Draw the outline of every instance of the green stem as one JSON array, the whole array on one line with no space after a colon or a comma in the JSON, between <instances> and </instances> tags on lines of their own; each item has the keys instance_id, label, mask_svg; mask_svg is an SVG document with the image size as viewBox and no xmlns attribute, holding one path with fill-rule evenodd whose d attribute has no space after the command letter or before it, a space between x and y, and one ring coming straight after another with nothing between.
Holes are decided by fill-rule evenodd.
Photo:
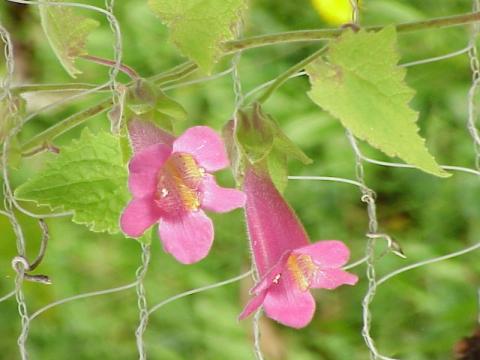
<instances>
[{"instance_id":1,"label":"green stem","mask_svg":"<svg viewBox=\"0 0 480 360\"><path fill-rule=\"evenodd\" d=\"M322 29L318 30L304 30L257 36L226 42L222 45L225 55L231 54L239 51L272 45L284 43L329 40L338 36L342 33L343 29ZM422 30L432 28L439 28L464 25L480 20L480 12L471 13L433 19L396 25L397 32L408 32ZM178 76L182 77L196 69L197 65L190 61L188 61L180 65L165 73L154 76L150 79L158 84L178 79ZM89 89L90 87L85 84L80 85L72 84L63 85L58 84L55 85L27 85L14 88L14 91L19 93L23 92L80 89ZM371 31L378 31L384 28L384 26L374 26L364 28Z\"/></svg>"},{"instance_id":2,"label":"green stem","mask_svg":"<svg viewBox=\"0 0 480 360\"><path fill-rule=\"evenodd\" d=\"M23 156L29 156L37 153L43 149L48 148L48 144L52 142L55 138L90 119L92 117L110 109L113 105L112 99L107 99L100 103L75 114L59 122L27 141L21 145L21 151ZM187 76L197 69L197 66L191 62L187 62L164 73L148 79L154 81L156 85L158 85Z\"/></svg>"},{"instance_id":3,"label":"green stem","mask_svg":"<svg viewBox=\"0 0 480 360\"><path fill-rule=\"evenodd\" d=\"M325 40L334 38L341 34L344 29L325 29L321 30L298 31L258 36L223 43L224 55L248 49L282 43ZM93 116L105 111L113 105L110 99L67 118L22 144L22 153L28 153L51 142L56 137L86 121ZM396 25L397 32L407 32L433 28L438 28L463 25L480 20L480 12L470 13ZM163 74L155 76L149 79L158 85L184 77L196 70L198 66L191 62L186 62ZM262 95L259 100L263 102L294 73L316 58L321 54L321 49L280 75ZM383 26L365 27L371 31L378 31L384 28ZM61 86L55 89L53 84L51 89L62 90Z\"/></svg>"},{"instance_id":4,"label":"green stem","mask_svg":"<svg viewBox=\"0 0 480 360\"><path fill-rule=\"evenodd\" d=\"M236 40L226 42L222 44L225 54L229 54L244 50L281 43L315 41L328 40L339 36L345 29L340 28L338 29L330 29L310 30L296 31L273 34L257 36ZM400 24L395 26L398 32L409 32L434 28L440 28L463 25L478 21L480 20L480 12L475 12L466 14L437 18L421 21ZM373 26L364 28L367 30L372 31L379 31L386 26Z\"/></svg>"},{"instance_id":5,"label":"green stem","mask_svg":"<svg viewBox=\"0 0 480 360\"><path fill-rule=\"evenodd\" d=\"M153 76L148 79L157 85L162 85L168 82L179 80L189 75L193 72L198 69L197 65L191 61L187 61L173 68L167 72Z\"/></svg>"},{"instance_id":6,"label":"green stem","mask_svg":"<svg viewBox=\"0 0 480 360\"><path fill-rule=\"evenodd\" d=\"M67 84L28 84L24 85L16 86L12 88L12 92L15 94L35 92L42 92L79 91L91 90L98 86L94 84L78 83L71 83ZM103 88L97 91L111 91L107 86Z\"/></svg>"},{"instance_id":7,"label":"green stem","mask_svg":"<svg viewBox=\"0 0 480 360\"><path fill-rule=\"evenodd\" d=\"M267 87L263 94L256 100L260 103L264 103L274 92L288 80L291 76L305 68L308 64L312 62L323 54L327 49L326 45L309 56L305 58L293 66L288 69L276 78L271 85Z\"/></svg>"},{"instance_id":8,"label":"green stem","mask_svg":"<svg viewBox=\"0 0 480 360\"><path fill-rule=\"evenodd\" d=\"M111 68L115 66L116 64L114 61L91 55L83 55L79 58L95 63L106 66ZM121 71L127 75L133 80L137 80L141 78L140 77L138 73L132 68L124 64L120 64L119 69Z\"/></svg>"},{"instance_id":9,"label":"green stem","mask_svg":"<svg viewBox=\"0 0 480 360\"><path fill-rule=\"evenodd\" d=\"M79 125L92 117L105 111L112 107L113 103L111 99L107 99L96 105L75 114L59 122L22 144L21 149L22 154L28 155L30 153L36 153L36 150L40 148L47 148L46 145L54 139L69 130Z\"/></svg>"}]
</instances>

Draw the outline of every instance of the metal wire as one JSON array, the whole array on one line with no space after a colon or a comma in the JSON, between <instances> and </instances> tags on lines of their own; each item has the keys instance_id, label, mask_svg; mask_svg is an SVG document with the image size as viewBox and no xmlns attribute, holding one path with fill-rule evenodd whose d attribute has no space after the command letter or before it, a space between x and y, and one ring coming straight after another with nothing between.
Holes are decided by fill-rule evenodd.
<instances>
[{"instance_id":1,"label":"metal wire","mask_svg":"<svg viewBox=\"0 0 480 360\"><path fill-rule=\"evenodd\" d=\"M379 354L370 333L372 317L369 309L377 288L391 278L409 270L471 252L479 248L479 243L460 251L436 258L421 261L396 270L377 280L375 269L375 260L374 248L376 239L382 237L388 240L388 235L378 233L378 225L376 212L375 193L366 186L363 162L370 162L378 165L402 168L411 168L411 165L388 162L383 162L365 157L361 152L353 135L348 132L347 136L354 151L357 180L324 176L290 176L291 180L306 180L329 181L353 185L360 188L362 195L361 200L366 203L369 221L367 237L366 256L344 267L345 270L366 263L367 267L368 290L363 300L363 325L362 334L369 349L372 359L393 359ZM140 359L146 359L143 335L147 327L149 315L171 302L190 295L236 282L248 276L255 276L255 270L221 282L178 294L155 305L149 311L143 281L145 277L150 259L150 247L142 244L142 262L136 273L136 282L121 287L77 295L50 304L35 312L29 317L22 287L29 267L28 263L16 262L15 290L0 298L0 302L5 301L15 296L22 324L21 332L17 340L22 360L28 359L26 344L31 320L52 308L75 300L127 290L135 287L138 301L139 323L135 333ZM472 34L467 48L448 54L404 64L405 67L420 65L453 57L468 52L472 73L472 83L468 98L468 129L475 145L475 163L477 170L456 166L441 166L445 169L480 175L480 136L476 126L477 113L475 100L480 80L480 68L477 51L476 42L479 32L479 26L476 22L472 27ZM116 38L114 47L116 66L110 69L108 85L114 98L114 104L119 102L116 78L121 62L121 39L120 30L113 14L114 0L105 0L106 14ZM171 86L185 86L220 77L232 72L235 101L234 119L245 98L269 85L270 81L261 85L246 95L243 95L238 66L241 54L240 52L233 57L232 68L208 78L194 80L190 82ZM24 236L13 211L15 207L22 211L24 210L14 200L8 180L8 172L4 170L5 184L5 211L0 211L0 214L7 216L16 234L18 255L25 256L26 248ZM5 57L7 61L7 76L3 79L1 100L8 96L11 104L10 114L16 114L17 110L10 91L14 67L13 58L13 48L7 31L0 25L0 35L5 44ZM257 359L263 359L260 346L260 335L259 322L261 310L254 315L254 350ZM352 22L358 25L359 17L358 1L350 0L352 4ZM77 95L78 97L95 92L105 87L105 84ZM75 6L91 9L97 8L81 4L71 3L62 3L66 6ZM40 5L39 1L9 0L19 3ZM13 135L15 135L28 120L23 119ZM474 0L474 11L480 9L479 0ZM36 217L43 217L43 215L27 213ZM4 151L3 164L6 157L8 153ZM42 2L47 5L60 3ZM5 144L8 151L8 138ZM49 233L46 228L44 235ZM299 73L294 76L304 75Z\"/></svg>"},{"instance_id":2,"label":"metal wire","mask_svg":"<svg viewBox=\"0 0 480 360\"><path fill-rule=\"evenodd\" d=\"M142 261L140 266L136 272L136 283L137 304L139 311L139 324L135 332L137 348L139 356L139 360L144 360L147 358L143 336L146 330L148 323L149 316L148 307L144 282L145 277L148 270L148 266L150 261L150 245L143 244L141 245L142 253Z\"/></svg>"},{"instance_id":3,"label":"metal wire","mask_svg":"<svg viewBox=\"0 0 480 360\"><path fill-rule=\"evenodd\" d=\"M477 111L476 97L477 91L480 84L480 64L476 42L479 36L480 30L480 25L478 22L471 25L471 32L469 42L469 47L468 54L472 76L472 82L468 94L468 113L467 128L473 140L475 155L475 165L477 170L480 170L480 135L476 123L478 109ZM478 11L480 8L480 2L477 0L473 0L473 11Z\"/></svg>"}]
</instances>

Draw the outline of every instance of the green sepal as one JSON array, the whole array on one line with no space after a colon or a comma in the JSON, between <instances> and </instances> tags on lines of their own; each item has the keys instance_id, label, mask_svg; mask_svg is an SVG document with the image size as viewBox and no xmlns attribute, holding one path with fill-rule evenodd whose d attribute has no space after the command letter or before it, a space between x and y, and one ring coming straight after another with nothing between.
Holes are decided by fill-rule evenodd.
<instances>
[{"instance_id":1,"label":"green sepal","mask_svg":"<svg viewBox=\"0 0 480 360\"><path fill-rule=\"evenodd\" d=\"M255 103L252 108L246 111L239 111L237 121L236 137L244 155L246 156L250 163L254 164L261 161L266 158L272 149L274 141L274 136L275 132L274 125L270 118L263 113L259 104Z\"/></svg>"},{"instance_id":2,"label":"green sepal","mask_svg":"<svg viewBox=\"0 0 480 360\"><path fill-rule=\"evenodd\" d=\"M133 156L133 152L128 135L128 131L126 126L123 126L121 130L119 138L119 142L122 158L122 160L123 164L127 164Z\"/></svg>"},{"instance_id":3,"label":"green sepal","mask_svg":"<svg viewBox=\"0 0 480 360\"><path fill-rule=\"evenodd\" d=\"M273 150L267 158L267 168L273 183L279 192L283 193L287 185L288 181L288 175L287 156L282 152L277 150Z\"/></svg>"},{"instance_id":4,"label":"green sepal","mask_svg":"<svg viewBox=\"0 0 480 360\"><path fill-rule=\"evenodd\" d=\"M179 121L183 121L187 119L187 113L183 106L165 94L161 91L158 91L157 99L155 109L162 114L170 117L174 120Z\"/></svg>"},{"instance_id":5,"label":"green sepal","mask_svg":"<svg viewBox=\"0 0 480 360\"><path fill-rule=\"evenodd\" d=\"M309 164L313 161L286 136L273 118L263 112L259 104L255 103L251 108L239 112L237 119L237 128L234 129L234 120L229 121L223 130L223 135L232 167L233 174L238 184L242 185L245 167L249 164L264 167L269 173L277 189L281 192L285 189L288 179L287 157L292 157L300 161L305 164Z\"/></svg>"},{"instance_id":6,"label":"green sepal","mask_svg":"<svg viewBox=\"0 0 480 360\"><path fill-rule=\"evenodd\" d=\"M139 115L143 114L152 110L156 107L157 97L157 92L154 85L148 81L144 79L138 79L128 93L127 98L127 106L134 114Z\"/></svg>"},{"instance_id":7,"label":"green sepal","mask_svg":"<svg viewBox=\"0 0 480 360\"><path fill-rule=\"evenodd\" d=\"M244 176L245 161L240 150L238 143L235 136L235 125L234 120L229 120L222 130L222 135L230 162L230 167L234 177L238 185L242 185Z\"/></svg>"},{"instance_id":8,"label":"green sepal","mask_svg":"<svg viewBox=\"0 0 480 360\"><path fill-rule=\"evenodd\" d=\"M306 165L310 164L314 161L310 158L294 143L278 128L274 142L274 150L282 153L286 156L292 157Z\"/></svg>"},{"instance_id":9,"label":"green sepal","mask_svg":"<svg viewBox=\"0 0 480 360\"><path fill-rule=\"evenodd\" d=\"M159 127L169 132L173 132L175 121L184 121L187 117L187 113L183 106L168 96L160 90L155 88L154 84L144 79L139 79L129 91L126 101L125 119L127 124L132 118L140 118L143 120L150 121Z\"/></svg>"}]
</instances>

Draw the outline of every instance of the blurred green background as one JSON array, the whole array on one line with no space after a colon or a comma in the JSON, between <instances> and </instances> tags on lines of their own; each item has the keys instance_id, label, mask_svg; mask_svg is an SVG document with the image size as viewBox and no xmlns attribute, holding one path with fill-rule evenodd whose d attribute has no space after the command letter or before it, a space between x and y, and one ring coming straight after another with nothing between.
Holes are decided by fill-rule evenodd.
<instances>
[{"instance_id":1,"label":"blurred green background","mask_svg":"<svg viewBox=\"0 0 480 360\"><path fill-rule=\"evenodd\" d=\"M453 345L476 327L480 265L477 252L465 256L414 270L398 276L380 287L374 302L372 333L381 352L387 355L410 360L453 359ZM378 262L377 270L380 275L410 263L448 253L480 240L480 181L475 175L457 173L449 179L439 179L411 169L395 169L366 164L367 183L378 193L378 214L380 229L396 238L408 256L407 261L388 254ZM173 302L152 315L145 337L149 359L175 360L182 359L253 359L251 319L238 323L237 317L248 297L249 280L240 282ZM28 343L31 359L137 359L134 334L138 315L134 289L124 292L72 302L47 311L32 322ZM49 275L54 283L50 286L26 282L24 287L30 312L58 299L85 292L131 283L140 262L140 246L135 241L118 236L91 233L67 219L49 220L51 239L45 259L38 271ZM314 321L302 331L279 326L266 318L262 322L262 342L266 359L308 359L361 360L370 358L360 333L362 324L361 302L366 290L365 266L353 270L360 275L359 285L333 291L315 291L318 307ZM407 82L418 91L412 106L420 111L419 125L430 149L442 164L474 166L473 146L466 129L468 92L471 76L467 55L409 68ZM265 109L280 122L284 130L316 162L308 167L292 161L289 165L290 175L318 175L354 178L354 158L341 125L318 108L307 98L308 80L302 77L290 80L267 103ZM250 261L243 215L239 210L222 216L213 216L216 227L216 240L210 256L196 265L182 266L164 253L158 240L153 242L151 266L146 281L149 305L180 292L226 279L248 270ZM366 210L357 188L346 184L320 182L290 181L285 194L304 222L312 239L342 239L351 247L353 260L363 257L367 227ZM115 11L121 25L124 45L124 61L145 77L159 73L184 60L168 41L165 27L150 12L145 1L122 0L116 2ZM1 21L11 32L15 42L17 59L16 81L23 83L52 83L71 82L50 49L41 29L36 8L3 2L0 6ZM233 113L232 79L228 75L212 81L180 88L167 92L187 108L189 119L178 126L178 130L196 124L208 124L219 130ZM308 0L289 1L251 0L244 36L327 26ZM363 0L361 18L364 25L396 23L467 12L472 8L470 0ZM318 48L319 44L285 44L247 51L242 56L240 71L245 92L269 80ZM403 62L445 54L466 47L468 40L468 27L417 32L399 36ZM19 330L19 320L15 299L0 303L0 359L18 359L16 340ZM13 233L6 218L0 216L0 296L12 290L14 275L10 263L16 251ZM97 95L36 117L21 134L25 139L103 97ZM102 22L102 26L91 36L88 47L90 54L110 58L112 49L111 30L103 17L87 13ZM46 156L40 155L23 161L21 169L12 174L13 184L18 185L42 169ZM77 81L99 83L107 79L108 69L78 60L83 73ZM38 227L31 219L20 217L26 233L29 257L36 256L40 235ZM62 97L65 93L26 94L30 112ZM94 131L108 128L106 116L102 114L87 123ZM78 136L81 129L76 129L56 140L58 147ZM365 153L378 159L387 160L383 155L362 144ZM233 184L232 176L226 171L220 177L223 184ZM229 58L216 66L218 72L229 67ZM102 0L86 2L102 7Z\"/></svg>"}]
</instances>

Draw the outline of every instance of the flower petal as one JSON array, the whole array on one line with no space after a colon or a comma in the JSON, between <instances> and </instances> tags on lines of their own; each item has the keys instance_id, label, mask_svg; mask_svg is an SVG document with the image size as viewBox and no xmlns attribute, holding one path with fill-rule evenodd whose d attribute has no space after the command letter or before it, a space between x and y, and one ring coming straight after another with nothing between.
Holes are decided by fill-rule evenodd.
<instances>
[{"instance_id":1,"label":"flower petal","mask_svg":"<svg viewBox=\"0 0 480 360\"><path fill-rule=\"evenodd\" d=\"M175 138L174 136L161 129L156 126L151 122L139 119L140 118L135 118L128 122L128 130L130 137L131 143L135 153L141 152L143 150L152 145L162 143L167 145L171 147Z\"/></svg>"},{"instance_id":2,"label":"flower petal","mask_svg":"<svg viewBox=\"0 0 480 360\"><path fill-rule=\"evenodd\" d=\"M323 288L331 290L345 284L351 285L355 285L358 280L357 276L340 269L326 269L328 270L318 271L312 281L311 286L313 288Z\"/></svg>"},{"instance_id":3,"label":"flower petal","mask_svg":"<svg viewBox=\"0 0 480 360\"><path fill-rule=\"evenodd\" d=\"M239 320L242 320L249 316L259 308L263 303L267 293L265 290L264 292L262 292L258 295L252 298L247 304L240 315L239 316Z\"/></svg>"},{"instance_id":4,"label":"flower petal","mask_svg":"<svg viewBox=\"0 0 480 360\"><path fill-rule=\"evenodd\" d=\"M232 211L237 208L243 207L245 205L246 197L243 192L235 189L219 187L214 177L210 174L206 174L202 183L202 187L203 195L201 203L201 207L205 209L220 213Z\"/></svg>"},{"instance_id":5,"label":"flower petal","mask_svg":"<svg viewBox=\"0 0 480 360\"><path fill-rule=\"evenodd\" d=\"M294 250L294 254L302 254L309 255L312 259L314 263L320 267L320 269L329 269L338 268L344 265L348 260L350 256L350 252L347 246L343 242L335 240L327 240L325 241L320 241Z\"/></svg>"},{"instance_id":6,"label":"flower petal","mask_svg":"<svg viewBox=\"0 0 480 360\"><path fill-rule=\"evenodd\" d=\"M289 256L291 252L286 252L281 257L279 261L269 270L265 276L258 281L258 282L250 291L251 294L258 294L267 290L272 286L278 282L282 280L282 274L286 269L286 264Z\"/></svg>"},{"instance_id":7,"label":"flower petal","mask_svg":"<svg viewBox=\"0 0 480 360\"><path fill-rule=\"evenodd\" d=\"M187 129L173 144L173 152L183 152L192 154L200 166L211 172L219 170L227 167L229 163L224 144L219 135L212 129L206 126L198 126Z\"/></svg>"},{"instance_id":8,"label":"flower petal","mask_svg":"<svg viewBox=\"0 0 480 360\"><path fill-rule=\"evenodd\" d=\"M120 226L122 231L127 235L133 237L140 237L148 228L159 220L160 214L152 198L143 198L141 199L135 199L130 202L124 210L120 219Z\"/></svg>"},{"instance_id":9,"label":"flower petal","mask_svg":"<svg viewBox=\"0 0 480 360\"><path fill-rule=\"evenodd\" d=\"M155 173L131 173L128 179L128 183L129 189L132 194L135 198L151 197L155 193L157 181Z\"/></svg>"},{"instance_id":10,"label":"flower petal","mask_svg":"<svg viewBox=\"0 0 480 360\"><path fill-rule=\"evenodd\" d=\"M199 261L206 257L213 243L214 234L213 223L202 210L193 212L189 212L180 217L176 217L162 218L160 223L159 234L164 246L165 251L172 254L179 262L186 264L191 264Z\"/></svg>"},{"instance_id":11,"label":"flower petal","mask_svg":"<svg viewBox=\"0 0 480 360\"><path fill-rule=\"evenodd\" d=\"M145 173L153 175L156 175L159 169L169 157L171 153L171 148L164 144L156 144L150 146L134 155L129 164L130 177L135 173Z\"/></svg>"},{"instance_id":12,"label":"flower petal","mask_svg":"<svg viewBox=\"0 0 480 360\"><path fill-rule=\"evenodd\" d=\"M269 288L263 304L266 315L282 324L295 328L302 328L309 324L313 317L316 306L313 297L309 291L302 292L289 276L283 276L279 283Z\"/></svg>"}]
</instances>

